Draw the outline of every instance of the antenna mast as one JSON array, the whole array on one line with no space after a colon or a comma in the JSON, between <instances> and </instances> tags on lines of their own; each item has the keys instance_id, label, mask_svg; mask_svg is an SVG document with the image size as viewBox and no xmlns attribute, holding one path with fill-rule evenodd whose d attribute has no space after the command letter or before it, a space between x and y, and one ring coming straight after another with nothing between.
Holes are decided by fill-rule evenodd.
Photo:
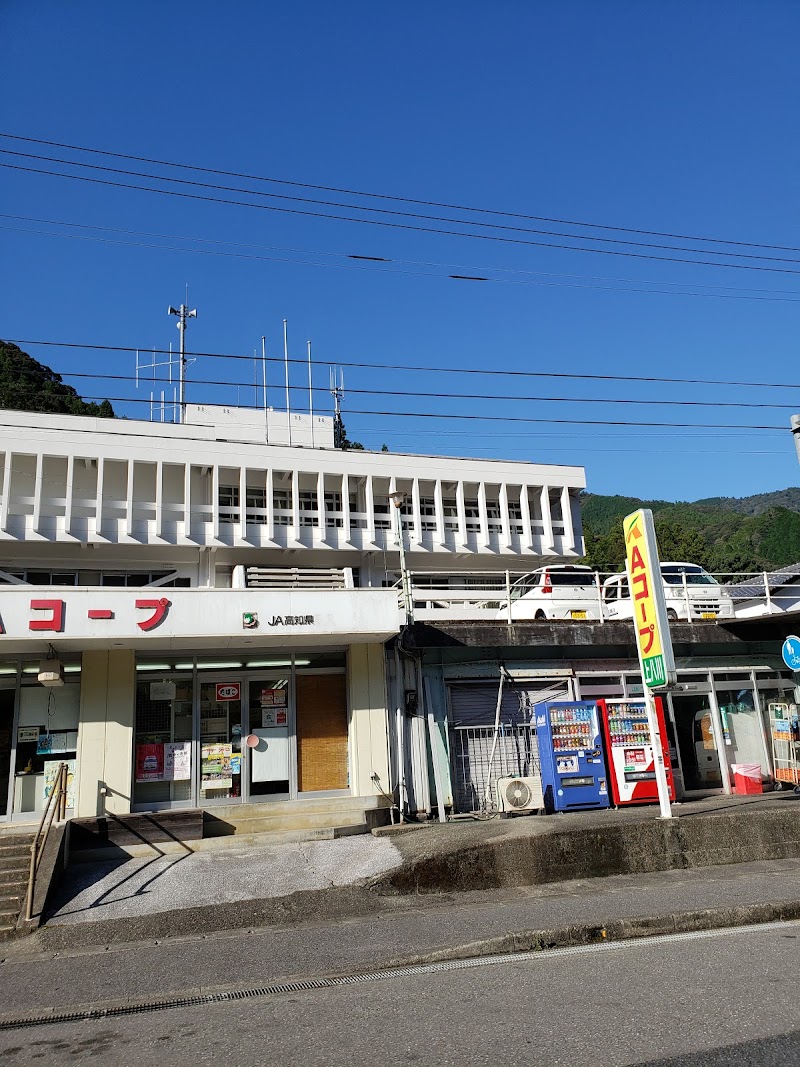
<instances>
[{"instance_id":1,"label":"antenna mast","mask_svg":"<svg viewBox=\"0 0 800 1067\"><path fill-rule=\"evenodd\" d=\"M179 382L179 398L180 420L181 425L185 422L185 373L187 361L185 355L185 335L188 319L197 317L197 309L190 310L188 306L188 285L187 287L187 303L183 304L177 309L170 305L168 309L168 314L178 317L177 327L180 333Z\"/></svg>"},{"instance_id":2,"label":"antenna mast","mask_svg":"<svg viewBox=\"0 0 800 1067\"><path fill-rule=\"evenodd\" d=\"M334 401L334 447L342 449L346 448L346 434L341 412L341 406L344 396L343 372L342 368L330 367L330 392Z\"/></svg>"}]
</instances>

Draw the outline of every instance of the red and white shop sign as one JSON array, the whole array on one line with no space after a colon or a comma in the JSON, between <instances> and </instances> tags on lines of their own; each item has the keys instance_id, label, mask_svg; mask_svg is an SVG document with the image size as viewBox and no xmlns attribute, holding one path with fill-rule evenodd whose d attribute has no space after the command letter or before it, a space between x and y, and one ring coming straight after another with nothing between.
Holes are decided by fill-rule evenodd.
<instances>
[{"instance_id":1,"label":"red and white shop sign","mask_svg":"<svg viewBox=\"0 0 800 1067\"><path fill-rule=\"evenodd\" d=\"M218 683L216 686L216 700L220 702L240 700L240 683Z\"/></svg>"}]
</instances>

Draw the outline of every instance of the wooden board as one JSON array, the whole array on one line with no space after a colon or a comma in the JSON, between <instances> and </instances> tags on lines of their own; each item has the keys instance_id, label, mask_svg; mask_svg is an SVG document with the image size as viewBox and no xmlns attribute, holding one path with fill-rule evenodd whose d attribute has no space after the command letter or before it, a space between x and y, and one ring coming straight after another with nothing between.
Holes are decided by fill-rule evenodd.
<instances>
[{"instance_id":1,"label":"wooden board","mask_svg":"<svg viewBox=\"0 0 800 1067\"><path fill-rule=\"evenodd\" d=\"M298 675L296 682L296 722L298 777L298 791L305 792L344 789L348 788L348 734L346 692L346 679L344 674L326 675Z\"/></svg>"}]
</instances>

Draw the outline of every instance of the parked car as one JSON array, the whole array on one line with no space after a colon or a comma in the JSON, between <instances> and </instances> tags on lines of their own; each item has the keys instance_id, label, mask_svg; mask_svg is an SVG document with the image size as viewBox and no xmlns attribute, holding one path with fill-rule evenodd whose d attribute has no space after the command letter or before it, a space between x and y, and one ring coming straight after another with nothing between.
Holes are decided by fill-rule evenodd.
<instances>
[{"instance_id":1,"label":"parked car","mask_svg":"<svg viewBox=\"0 0 800 1067\"><path fill-rule=\"evenodd\" d=\"M700 565L682 562L662 562L660 566L667 607L667 614L670 619L697 620L709 620L734 617L734 605L730 594ZM630 595L627 573L621 572L605 580L603 584L603 602L606 619L628 619L634 617L633 602Z\"/></svg>"},{"instance_id":2,"label":"parked car","mask_svg":"<svg viewBox=\"0 0 800 1067\"><path fill-rule=\"evenodd\" d=\"M595 579L595 572L588 566L565 564L552 564L537 569L517 580L511 587L511 615L513 620L544 619L596 620L600 618L599 592ZM504 607L497 617L507 619L507 611Z\"/></svg>"}]
</instances>

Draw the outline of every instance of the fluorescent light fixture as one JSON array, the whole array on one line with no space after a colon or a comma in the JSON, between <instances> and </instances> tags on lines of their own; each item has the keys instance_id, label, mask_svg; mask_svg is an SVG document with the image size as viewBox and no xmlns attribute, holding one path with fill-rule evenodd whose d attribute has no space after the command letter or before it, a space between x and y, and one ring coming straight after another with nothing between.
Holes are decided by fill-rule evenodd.
<instances>
[{"instance_id":1,"label":"fluorescent light fixture","mask_svg":"<svg viewBox=\"0 0 800 1067\"><path fill-rule=\"evenodd\" d=\"M63 668L65 673L77 673L81 671L81 665L68 665Z\"/></svg>"},{"instance_id":2,"label":"fluorescent light fixture","mask_svg":"<svg viewBox=\"0 0 800 1067\"><path fill-rule=\"evenodd\" d=\"M16 667L0 667L0 675L5 675L16 674Z\"/></svg>"},{"instance_id":3,"label":"fluorescent light fixture","mask_svg":"<svg viewBox=\"0 0 800 1067\"><path fill-rule=\"evenodd\" d=\"M158 671L171 670L173 665L166 663L139 663L135 666L137 671Z\"/></svg>"},{"instance_id":4,"label":"fluorescent light fixture","mask_svg":"<svg viewBox=\"0 0 800 1067\"><path fill-rule=\"evenodd\" d=\"M29 666L23 668L23 674L38 674L39 670L38 666Z\"/></svg>"},{"instance_id":5,"label":"fluorescent light fixture","mask_svg":"<svg viewBox=\"0 0 800 1067\"><path fill-rule=\"evenodd\" d=\"M291 667L291 660L257 660L247 661L245 665L248 668L286 668ZM307 659L296 658L295 665L300 666L305 666L309 665L311 661Z\"/></svg>"},{"instance_id":6,"label":"fluorescent light fixture","mask_svg":"<svg viewBox=\"0 0 800 1067\"><path fill-rule=\"evenodd\" d=\"M199 670L240 668L243 667L243 663L239 661L198 661L197 666ZM176 669L189 669L194 665L190 663L184 664L176 664Z\"/></svg>"}]
</instances>

